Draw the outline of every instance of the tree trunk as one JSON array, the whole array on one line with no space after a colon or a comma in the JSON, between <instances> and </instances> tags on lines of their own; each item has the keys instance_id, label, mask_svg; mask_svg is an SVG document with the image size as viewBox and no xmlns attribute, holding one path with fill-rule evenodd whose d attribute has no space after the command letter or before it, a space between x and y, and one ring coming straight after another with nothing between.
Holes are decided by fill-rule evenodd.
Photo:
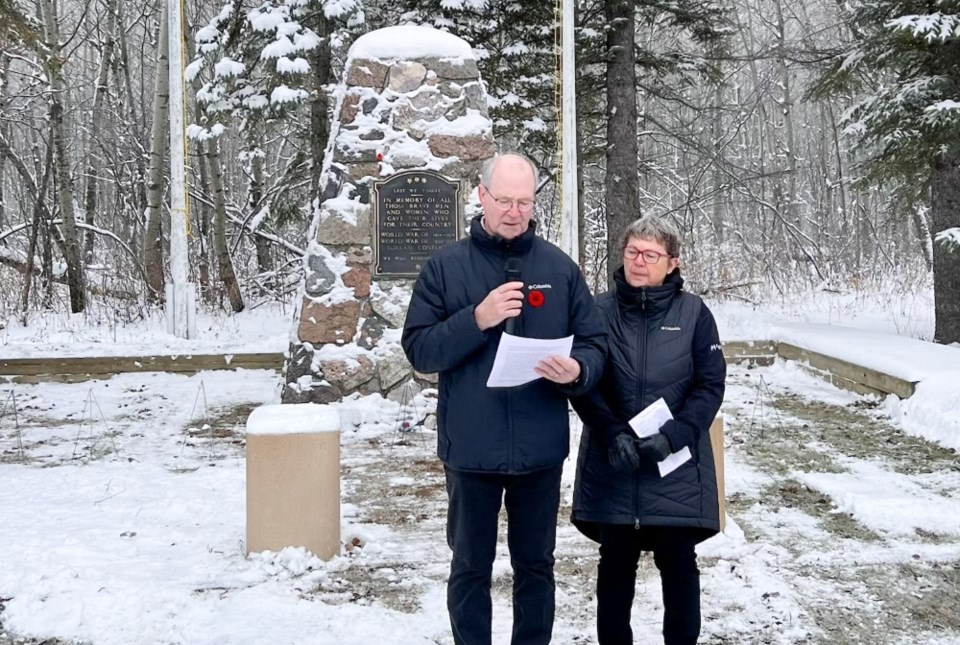
<instances>
[{"instance_id":1,"label":"tree trunk","mask_svg":"<svg viewBox=\"0 0 960 645\"><path fill-rule=\"evenodd\" d=\"M943 344L960 343L960 249L943 243L935 243L933 250L933 264L935 311L935 341ZM934 234L947 229L960 226L960 153L946 153L937 156L933 164L931 192L931 217Z\"/></svg>"},{"instance_id":2,"label":"tree trunk","mask_svg":"<svg viewBox=\"0 0 960 645\"><path fill-rule=\"evenodd\" d=\"M147 205L145 213L145 223L143 247L143 258L148 290L147 295L148 302L155 303L162 302L164 298L165 279L163 261L162 228L162 204L164 184L164 172L169 130L168 123L169 116L168 35L166 8L161 12L156 71L153 99L153 115L147 183Z\"/></svg>"},{"instance_id":3,"label":"tree trunk","mask_svg":"<svg viewBox=\"0 0 960 645\"><path fill-rule=\"evenodd\" d=\"M245 307L233 267L228 247L226 241L226 208L222 172L220 162L219 143L216 138L210 138L207 143L207 155L208 169L214 206L214 250L217 260L220 278L222 282L233 311L238 312L242 311Z\"/></svg>"},{"instance_id":4,"label":"tree trunk","mask_svg":"<svg viewBox=\"0 0 960 645\"><path fill-rule=\"evenodd\" d=\"M216 300L215 289L211 279L212 222L211 209L206 200L193 200L194 211L197 215L199 232L198 238L199 248L197 255L198 261L198 279L202 296L205 302L211 303ZM200 190L207 194L211 193L208 168L206 162L206 146L203 141L195 141L192 148L196 158L199 177ZM199 123L203 108L196 104L196 122Z\"/></svg>"},{"instance_id":5,"label":"tree trunk","mask_svg":"<svg viewBox=\"0 0 960 645\"><path fill-rule=\"evenodd\" d=\"M834 179L836 190L837 209L841 222L840 233L843 239L849 239L851 227L849 207L848 188L848 180L845 173L846 165L846 160L841 141L842 133L832 105L825 103L824 108L826 112L823 122L830 125L832 150L837 175ZM828 218L835 210L831 209L828 213Z\"/></svg>"},{"instance_id":6,"label":"tree trunk","mask_svg":"<svg viewBox=\"0 0 960 645\"><path fill-rule=\"evenodd\" d=\"M122 91L123 100L127 110L128 123L136 142L144 141L143 132L144 126L141 120L145 110L138 110L135 103L129 66L128 48L126 41L126 32L123 16L123 2L119 2L116 7L120 27L118 31L118 55L114 57L114 73L116 77L118 91ZM138 153L135 157L136 171L134 191L138 213L144 213L147 206L146 183L147 170L143 155ZM132 229L129 239L132 247L137 241L138 231Z\"/></svg>"},{"instance_id":7,"label":"tree trunk","mask_svg":"<svg viewBox=\"0 0 960 645\"><path fill-rule=\"evenodd\" d=\"M95 87L87 156L86 184L84 192L84 201L85 221L89 226L94 226L98 202L98 176L103 165L98 153L100 132L103 119L105 100L107 96L107 84L115 40L114 36L116 25L117 12L116 8L117 0L106 0L107 23L101 62ZM95 233L88 229L84 242L84 257L88 263L92 262Z\"/></svg>"},{"instance_id":8,"label":"tree trunk","mask_svg":"<svg viewBox=\"0 0 960 645\"><path fill-rule=\"evenodd\" d=\"M578 213L577 221L578 235L578 254L580 269L585 275L588 267L587 249L586 238L587 234L586 219L585 215L586 211L586 203L584 173L584 165L581 161L584 147L582 138L578 137L578 140L574 144L577 149L577 157L578 161L576 170L577 176L577 196L578 200L576 212Z\"/></svg>"},{"instance_id":9,"label":"tree trunk","mask_svg":"<svg viewBox=\"0 0 960 645\"><path fill-rule=\"evenodd\" d=\"M196 254L198 269L197 273L200 295L206 303L216 302L216 291L211 279L211 251L212 245L211 218L211 209L206 199L191 200L191 211L195 214L199 233L196 237L199 247ZM203 140L193 140L189 146L195 163L195 169L198 179L197 191L206 196L211 193L206 157L206 147ZM198 101L193 101L193 118L195 124L203 124L205 115L203 105ZM185 31L186 51L195 52L194 27L189 23ZM198 73L190 83L195 93L203 87L202 76Z\"/></svg>"},{"instance_id":10,"label":"tree trunk","mask_svg":"<svg viewBox=\"0 0 960 645\"><path fill-rule=\"evenodd\" d=\"M42 0L41 7L48 51L45 66L51 91L49 99L52 142L54 149L54 174L61 216L65 246L65 259L71 311L76 314L85 310L85 283L74 210L74 195L68 155L69 145L65 130L63 101L66 91L62 73L63 60L60 56L58 23L52 0Z\"/></svg>"},{"instance_id":11,"label":"tree trunk","mask_svg":"<svg viewBox=\"0 0 960 645\"><path fill-rule=\"evenodd\" d=\"M714 156L711 163L713 196L711 210L711 225L717 247L722 248L725 237L725 228L724 217L727 191L724 187L727 182L722 169L726 165L724 161L724 121L725 113L723 109L724 83L717 83L713 95L713 108L710 118L712 151Z\"/></svg>"},{"instance_id":12,"label":"tree trunk","mask_svg":"<svg viewBox=\"0 0 960 645\"><path fill-rule=\"evenodd\" d=\"M320 44L308 53L312 74L310 110L311 125L310 140L311 162L311 199L318 200L324 189L318 185L330 132L329 98L327 92L327 85L332 81L331 60L330 27L321 3L313 0L309 14L310 18L304 21L305 26L313 30L321 39Z\"/></svg>"},{"instance_id":13,"label":"tree trunk","mask_svg":"<svg viewBox=\"0 0 960 645\"><path fill-rule=\"evenodd\" d=\"M774 248L770 241L778 221L776 216L771 217L766 209L756 207L757 202L769 203L767 176L776 175L777 165L769 162L769 149L776 150L775 145L771 148L768 144L770 118L767 112L766 96L769 92L765 72L761 72L758 56L749 56L746 62L746 70L750 83L746 84L750 89L740 93L738 103L742 103L743 97L755 92L762 95L755 104L754 115L745 131L750 136L744 141L745 149L750 150L752 158L751 170L758 179L754 189L745 182L742 187L748 188L752 198L752 208L746 209L750 215L738 224L741 231L749 227L754 229L761 251L757 258L763 264L770 266L783 255L782 249ZM748 52L759 52L763 46L757 39L758 30L753 21L760 16L759 6L749 5L744 12L735 13L736 32L743 40L743 45Z\"/></svg>"},{"instance_id":14,"label":"tree trunk","mask_svg":"<svg viewBox=\"0 0 960 645\"><path fill-rule=\"evenodd\" d=\"M250 160L250 189L249 200L250 216L258 223L254 230L263 224L260 214L265 205L263 199L264 174L262 150L258 148L250 151L253 155ZM253 241L256 249L258 273L266 273L273 270L273 263L270 251L270 245L268 241L260 236L253 234Z\"/></svg>"},{"instance_id":15,"label":"tree trunk","mask_svg":"<svg viewBox=\"0 0 960 645\"><path fill-rule=\"evenodd\" d=\"M613 273L621 265L622 253L620 238L629 223L639 217L637 118L637 101L634 39L635 27L634 2L626 0L605 0L605 14L609 29L607 40L606 83L607 108L605 198L607 217L608 285L613 288Z\"/></svg>"},{"instance_id":16,"label":"tree trunk","mask_svg":"<svg viewBox=\"0 0 960 645\"><path fill-rule=\"evenodd\" d=\"M927 218L926 209L919 205L913 207L913 221L920 249L923 256L927 270L932 272L933 268L933 242Z\"/></svg>"},{"instance_id":17,"label":"tree trunk","mask_svg":"<svg viewBox=\"0 0 960 645\"><path fill-rule=\"evenodd\" d=\"M797 189L797 159L793 110L794 106L792 91L792 73L785 57L790 46L787 40L787 27L783 13L783 0L776 0L774 4L777 20L776 36L778 53L776 61L779 77L779 88L782 92L780 97L776 99L783 121L783 136L780 142L781 152L784 158L786 175L783 187L785 193L781 213L804 234L808 235L812 232L799 208L800 204Z\"/></svg>"},{"instance_id":18,"label":"tree trunk","mask_svg":"<svg viewBox=\"0 0 960 645\"><path fill-rule=\"evenodd\" d=\"M30 235L24 273L24 282L21 294L21 323L26 326L29 307L31 287L34 273L34 264L38 237L42 228L45 228L43 216L46 209L44 201L50 173L52 166L52 146L48 146L48 153L43 177L38 187L38 194L34 205L33 224Z\"/></svg>"},{"instance_id":19,"label":"tree trunk","mask_svg":"<svg viewBox=\"0 0 960 645\"><path fill-rule=\"evenodd\" d=\"M258 273L267 273L273 269L269 242L254 232L262 225L261 210L265 208L264 199L264 159L262 127L251 123L247 130L247 150L249 182L248 188L246 220L254 224L251 228L251 236L256 250Z\"/></svg>"},{"instance_id":20,"label":"tree trunk","mask_svg":"<svg viewBox=\"0 0 960 645\"><path fill-rule=\"evenodd\" d=\"M272 272L274 267L273 257L271 253L271 244L267 239L259 235L253 234L253 240L257 256L258 272L262 274Z\"/></svg>"},{"instance_id":21,"label":"tree trunk","mask_svg":"<svg viewBox=\"0 0 960 645\"><path fill-rule=\"evenodd\" d=\"M9 101L6 97L6 92L8 88L8 77L10 57L0 51L0 113L5 112L5 108ZM6 164L6 154L0 154L0 232L5 228L6 213L5 196L4 188L5 184L4 179ZM10 127L8 121L4 120L0 122L0 138L7 139L9 136Z\"/></svg>"}]
</instances>

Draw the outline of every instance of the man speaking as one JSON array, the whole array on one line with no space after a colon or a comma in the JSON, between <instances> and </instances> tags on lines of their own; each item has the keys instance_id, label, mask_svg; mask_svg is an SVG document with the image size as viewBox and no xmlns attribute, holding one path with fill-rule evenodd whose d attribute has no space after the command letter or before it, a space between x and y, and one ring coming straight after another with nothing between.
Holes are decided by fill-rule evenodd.
<instances>
[{"instance_id":1,"label":"man speaking","mask_svg":"<svg viewBox=\"0 0 960 645\"><path fill-rule=\"evenodd\" d=\"M554 553L562 464L570 449L567 396L583 393L597 382L605 357L605 330L595 303L576 264L558 248L535 235L534 209L537 173L533 162L519 154L505 154L489 160L483 168L479 193L483 216L472 219L469 236L438 251L425 265L415 285L402 336L403 349L414 368L424 373L439 372L438 455L444 465L448 498L447 538L453 553L448 586L448 607L454 639L458 645L491 645L492 608L490 591L501 501L507 509L509 555L514 572L512 645L542 645L550 642L554 617ZM488 388L486 384L503 330L508 322L514 335L545 339L575 336L570 357L552 356L540 362L535 370L542 378L515 388Z\"/></svg>"}]
</instances>

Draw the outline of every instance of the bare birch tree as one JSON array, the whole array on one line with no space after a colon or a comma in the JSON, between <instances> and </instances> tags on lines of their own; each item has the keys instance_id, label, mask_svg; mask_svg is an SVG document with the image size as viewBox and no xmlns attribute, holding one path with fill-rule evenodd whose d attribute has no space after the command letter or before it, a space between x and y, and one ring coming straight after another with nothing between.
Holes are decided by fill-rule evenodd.
<instances>
[{"instance_id":1,"label":"bare birch tree","mask_svg":"<svg viewBox=\"0 0 960 645\"><path fill-rule=\"evenodd\" d=\"M227 215L218 139L212 136L206 143L207 151L207 164L214 209L213 238L213 250L217 261L219 276L233 311L240 312L246 307L237 280L226 239L226 227Z\"/></svg>"},{"instance_id":2,"label":"bare birch tree","mask_svg":"<svg viewBox=\"0 0 960 645\"><path fill-rule=\"evenodd\" d=\"M168 64L169 42L165 7L160 19L153 98L153 115L150 142L149 165L146 184L147 194L143 247L144 267L147 279L147 297L149 302L160 302L164 298L165 282L163 256L163 238L162 227L163 215L162 204L164 192L164 173L169 132L169 87Z\"/></svg>"},{"instance_id":3,"label":"bare birch tree","mask_svg":"<svg viewBox=\"0 0 960 645\"><path fill-rule=\"evenodd\" d=\"M107 83L111 67L115 42L115 33L117 18L117 0L107 0L105 10L107 19L101 59L94 90L93 108L91 114L91 121L88 138L87 163L85 177L86 185L84 191L84 208L85 222L90 226L95 225L98 206L99 178L103 165L101 156L98 151L101 144L99 139L104 116L104 109L108 91ZM93 254L95 234L89 229L84 239L84 260L89 263L93 261Z\"/></svg>"},{"instance_id":4,"label":"bare birch tree","mask_svg":"<svg viewBox=\"0 0 960 645\"><path fill-rule=\"evenodd\" d=\"M5 113L8 105L7 94L10 59L9 55L5 52L0 52L0 114ZM5 184L4 178L6 167L7 156L0 153L0 231L4 230L6 221ZM4 121L0 121L0 138L9 139L9 125Z\"/></svg>"},{"instance_id":5,"label":"bare birch tree","mask_svg":"<svg viewBox=\"0 0 960 645\"><path fill-rule=\"evenodd\" d=\"M79 240L75 219L73 182L70 170L69 152L70 144L67 138L63 102L66 95L66 86L63 76L63 60L60 50L58 21L53 0L41 0L40 5L43 20L46 49L45 67L49 83L49 114L52 143L54 150L54 175L62 224L71 312L76 313L82 312L86 306L84 268L81 261Z\"/></svg>"}]
</instances>

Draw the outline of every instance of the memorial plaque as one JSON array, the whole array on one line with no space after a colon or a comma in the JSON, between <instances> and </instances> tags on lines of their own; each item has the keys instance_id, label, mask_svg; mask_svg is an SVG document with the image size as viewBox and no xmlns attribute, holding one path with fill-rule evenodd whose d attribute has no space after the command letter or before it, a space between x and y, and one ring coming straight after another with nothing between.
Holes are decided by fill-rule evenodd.
<instances>
[{"instance_id":1,"label":"memorial plaque","mask_svg":"<svg viewBox=\"0 0 960 645\"><path fill-rule=\"evenodd\" d=\"M374 200L374 275L389 277L417 277L422 267L430 256L443 246L460 238L462 234L462 217L460 206L460 182L448 179L436 172L424 170L409 170L373 182Z\"/></svg>"}]
</instances>

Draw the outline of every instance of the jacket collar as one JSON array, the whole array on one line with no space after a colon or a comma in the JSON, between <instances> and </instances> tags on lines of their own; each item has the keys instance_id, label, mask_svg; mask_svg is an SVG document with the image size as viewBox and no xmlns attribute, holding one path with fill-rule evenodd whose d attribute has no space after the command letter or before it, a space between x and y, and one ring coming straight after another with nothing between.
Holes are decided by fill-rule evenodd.
<instances>
[{"instance_id":1,"label":"jacket collar","mask_svg":"<svg viewBox=\"0 0 960 645\"><path fill-rule=\"evenodd\" d=\"M481 222L482 216L478 215L471 220L470 231L470 237L480 248L486 251L504 255L518 255L526 253L531 247L535 238L536 222L531 220L528 229L518 237L508 240L496 235L492 235L486 231Z\"/></svg>"},{"instance_id":2,"label":"jacket collar","mask_svg":"<svg viewBox=\"0 0 960 645\"><path fill-rule=\"evenodd\" d=\"M633 287L627 283L623 265L614 272L615 292L618 302L626 309L630 310L637 309L649 312L658 312L667 309L673 297L682 290L684 281L678 268L667 275L662 285L650 287Z\"/></svg>"}]
</instances>

